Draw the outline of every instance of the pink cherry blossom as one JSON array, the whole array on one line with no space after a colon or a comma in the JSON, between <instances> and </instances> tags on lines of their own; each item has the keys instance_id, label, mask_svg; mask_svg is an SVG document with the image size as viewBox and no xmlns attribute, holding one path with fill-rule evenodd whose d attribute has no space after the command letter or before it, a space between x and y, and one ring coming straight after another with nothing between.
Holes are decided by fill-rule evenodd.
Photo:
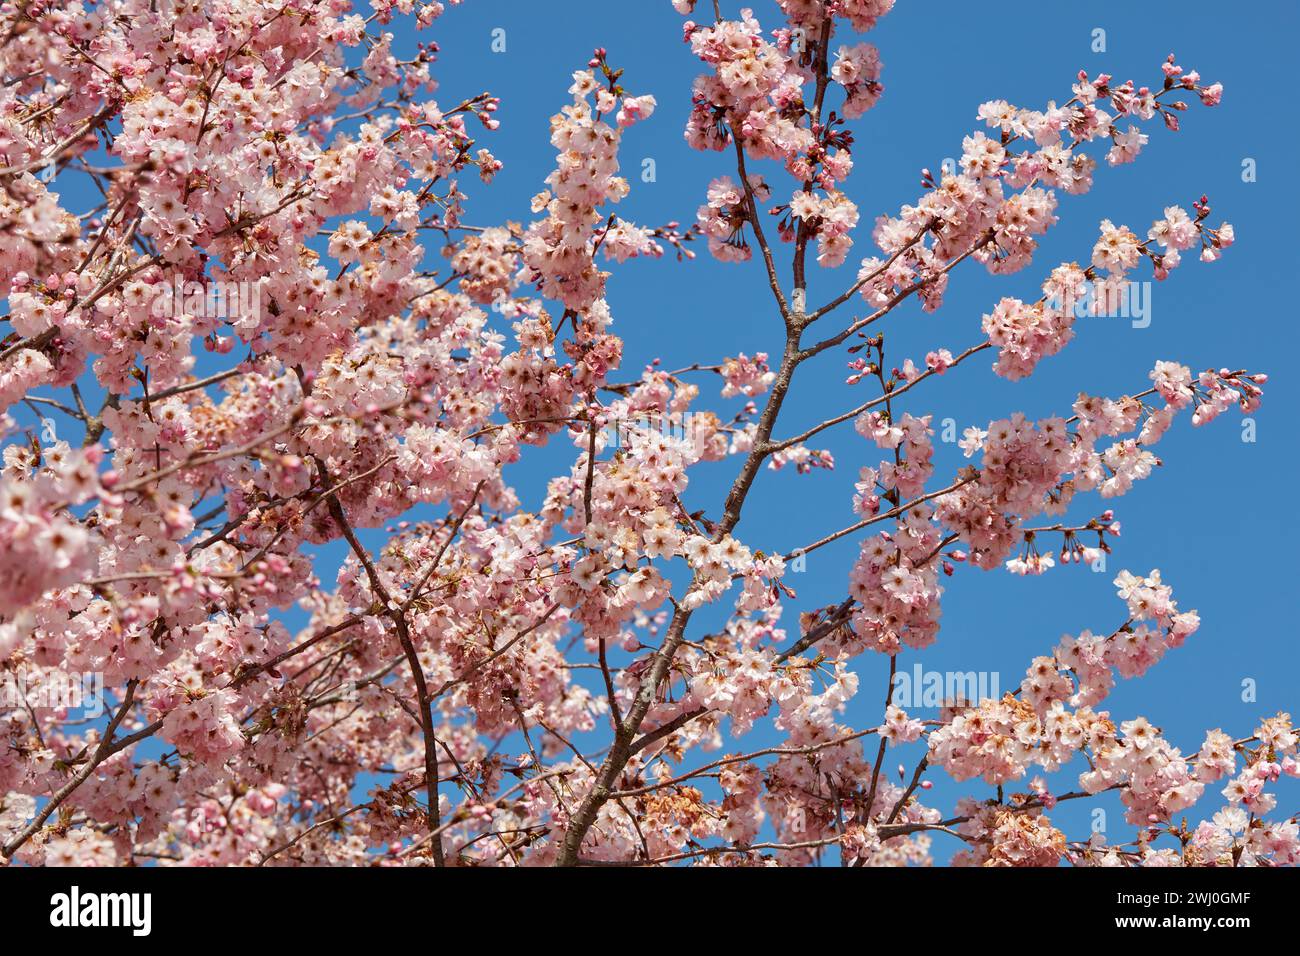
<instances>
[{"instance_id":1,"label":"pink cherry blossom","mask_svg":"<svg viewBox=\"0 0 1300 956\"><path fill-rule=\"evenodd\" d=\"M750 10L672 0L700 76L677 89L625 72L608 49L536 76L554 102L546 168L531 170L533 201L494 222L480 196L506 178L492 145L509 113L493 94L436 74L441 3L349 5L306 0L278 13L244 0L204 8L141 0L1 6L0 282L7 295L0 372L0 861L36 865L570 866L579 864L858 865L1293 865L1300 861L1300 828L1278 808L1278 781L1300 775L1299 735L1289 715L1208 714L1203 739L1166 737L1157 714L1102 711L1119 681L1136 680L1204 635L1191 599L1154 569L1115 574L1117 601L1044 643L1006 693L949 693L932 716L897 694L896 675L947 635L943 611L948 578L985 573L1068 574L1129 544L1108 501L1158 477L1156 446L1173 429L1261 409L1265 373L1142 355L1150 376L1122 395L1069 368L1067 346L1146 274L1169 280L1186 256L1212 263L1236 243L1234 226L1167 196L1105 219L1068 261L1035 272L1041 299L1003 294L902 350L894 333L911 298L929 314L976 264L996 278L1025 270L1074 197L1220 102L1224 90L1168 57L1147 85L1068 70L1034 107L969 102L971 128L950 131L956 165L892 210L869 208L851 176L870 164L852 125L886 97L881 47L864 39L893 0L778 0L766 25ZM767 314L746 315L728 352L624 369L626 289L611 278L632 258L666 259L644 269L708 268L718 316L736 312L731 283L753 277L772 294ZM617 211L635 189L626 143L671 129L675 114L706 165L693 223L635 224ZM1054 406L966 422L959 441L922 397L932 377L962 378L991 359L995 375L1018 382L1051 360ZM752 491L842 466L818 436L840 426L857 449L841 529L750 519ZM1138 838L1122 844L1067 833L1061 803L1116 793ZM856 406L809 414L801 365L819 356L847 365ZM852 560L817 569L843 596L819 606L798 577L810 553L843 541ZM86 674L102 681L102 713L83 719L52 691ZM840 295L815 302L809 253ZM970 787L955 801L936 798L939 773ZM963 467L949 474L940 441L957 443ZM1234 364L1232 337L1201 345ZM836 280L857 240L875 246ZM547 480L516 486L525 458ZM715 259L743 267L691 260L701 236Z\"/></svg>"}]
</instances>

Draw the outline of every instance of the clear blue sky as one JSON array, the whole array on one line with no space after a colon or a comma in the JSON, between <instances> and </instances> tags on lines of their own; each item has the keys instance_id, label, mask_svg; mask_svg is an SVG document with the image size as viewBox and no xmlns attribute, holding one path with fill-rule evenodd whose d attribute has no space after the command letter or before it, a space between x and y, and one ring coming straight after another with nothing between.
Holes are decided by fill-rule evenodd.
<instances>
[{"instance_id":1,"label":"clear blue sky","mask_svg":"<svg viewBox=\"0 0 1300 956\"><path fill-rule=\"evenodd\" d=\"M1076 341L1023 382L994 378L984 355L907 396L901 410L955 419L958 431L1021 410L1033 417L1066 412L1080 390L1114 396L1143 389L1155 359L1271 372L1254 443L1243 443L1236 413L1195 431L1184 417L1156 450L1166 465L1126 496L1108 503L1083 495L1070 516L1087 518L1112 504L1125 529L1104 575L1071 566L1031 579L963 569L948 581L940 642L922 654L904 652L900 669L998 671L1003 689L1016 686L1032 656L1049 652L1063 634L1114 629L1125 617L1111 581L1115 571L1160 569L1183 609L1199 609L1203 628L1141 680L1121 681L1105 705L1118 720L1144 713L1189 753L1213 726L1243 737L1264 717L1295 705L1295 511L1278 497L1296 471L1296 381L1287 364L1297 345L1287 286L1298 266L1289 227L1296 221L1294 91L1282 76L1300 19L1289 1L1253 5L1247 18L1198 0L1180 5L1004 3L993 16L985 5L903 3L868 36L881 49L885 94L877 107L855 123L855 169L846 186L865 222L846 266L829 272L813 267L809 302L820 302L851 284L859 259L872 253L869 223L917 197L919 170L959 155L981 101L1000 98L1030 109L1065 100L1079 68L1155 87L1165 55L1227 88L1221 108L1188 110L1178 134L1147 123L1151 140L1135 165L1099 168L1090 194L1060 197L1059 219L1028 270L998 279L971 263L954 273L942 311L926 317L910 302L884 324L891 356L921 358L928 348L962 349L980 340L980 317L1004 294L1032 300L1045 273L1061 261L1086 260L1103 217L1144 232L1165 206L1210 196L1214 220L1235 224L1238 243L1216 264L1186 263L1154 290L1152 324L1140 330L1121 318L1079 320ZM529 202L554 164L547 119L566 102L570 75L603 45L629 91L656 95L658 112L624 136L623 164L634 190L617 211L637 223L691 222L711 177L734 173L727 154L693 152L682 139L693 77L702 69L681 40L681 18L666 0L465 1L421 34L395 23L399 54L432 37L443 47L434 71L444 105L488 89L502 100L499 132L481 138L506 165L491 188L471 187L466 221L483 225L530 218ZM756 351L780 352L783 332L757 261L737 267L716 263L698 242L695 262L637 261L616 269L607 294L626 350L622 381L656 357L669 368ZM787 551L852 522L851 492L859 467L879 461L879 451L843 425L812 442L835 453L836 471L762 473L737 534L754 548ZM847 387L844 351L832 351L799 371L776 433L785 436L866 400L869 384ZM849 539L810 555L806 573L787 578L800 597L787 606L791 629L799 609L841 601L858 540ZM548 477L567 471L573 450L562 438L507 473L528 508L540 504ZM887 660L872 654L856 661L863 688L843 720L859 728L879 723ZM694 470L686 504L716 513L739 462L732 460ZM956 785L934 771L928 801L946 812L961 794L989 795L980 782ZM1087 836L1083 802L1056 812L1072 839ZM345 550L322 548L320 577L329 584ZM938 446L939 480L963 462L955 447ZM1112 839L1127 839L1117 799L1105 799ZM754 164L785 197L789 179L769 163ZM751 5L766 29L780 25L774 2ZM761 728L727 749L754 749L775 739ZM657 182L642 184L638 174L644 157L656 160ZM1295 786L1282 789L1281 816L1298 810ZM733 411L707 379L705 406ZM1057 791L1072 789L1081 764L1052 780ZM915 764L917 750L890 754L885 765ZM1215 786L1199 808L1207 816L1222 804ZM1242 680L1257 681L1257 702L1242 702ZM1245 158L1256 160L1257 182L1242 182ZM1106 30L1106 53L1092 52L1095 28ZM701 634L717 619L700 613L690 627ZM490 49L496 28L505 29L505 53ZM937 860L957 848L938 835ZM377 549L383 534L368 532L365 540Z\"/></svg>"}]
</instances>

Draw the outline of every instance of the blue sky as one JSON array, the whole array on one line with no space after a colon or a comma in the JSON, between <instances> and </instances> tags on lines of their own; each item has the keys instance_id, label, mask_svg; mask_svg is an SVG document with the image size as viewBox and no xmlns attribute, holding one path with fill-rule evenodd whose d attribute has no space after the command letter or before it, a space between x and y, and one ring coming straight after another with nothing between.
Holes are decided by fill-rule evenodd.
<instances>
[{"instance_id":1,"label":"blue sky","mask_svg":"<svg viewBox=\"0 0 1300 956\"><path fill-rule=\"evenodd\" d=\"M1083 495L1070 516L1086 518L1111 505L1124 527L1105 574L1068 566L1036 579L962 569L947 582L941 640L926 652L904 652L900 669L996 671L1003 689L1016 686L1032 656L1049 652L1064 633L1113 630L1125 617L1111 581L1116 571L1160 569L1183 609L1199 609L1203 627L1141 680L1121 681L1105 705L1120 720L1143 713L1187 751L1195 750L1209 727L1245 737L1260 719L1295 704L1294 571L1295 511L1279 499L1298 465L1294 413L1300 394L1285 362L1297 346L1287 286L1297 267L1289 230L1300 212L1290 179L1298 147L1291 90L1279 74L1300 20L1293 3L1256 4L1248 17L1224 17L1221 5L1057 4L1008 2L993 17L984 5L903 3L867 37L880 48L885 92L878 106L855 124L854 171L845 188L864 218L847 266L813 270L808 302L821 303L852 283L858 260L873 253L869 223L919 196L919 171L959 156L980 102L1000 98L1030 109L1067 100L1078 69L1155 87L1165 55L1227 88L1221 108L1191 107L1176 134L1147 123L1151 140L1135 165L1098 168L1094 189L1084 197L1059 196L1059 223L1044 240L1033 265L1012 277L992 277L972 262L954 272L941 312L925 316L910 302L883 323L891 361L946 346L955 353L981 340L980 318L1003 295L1035 299L1043 276L1060 261L1086 260L1103 217L1143 233L1164 207L1210 196L1213 216L1234 223L1238 243L1216 264L1187 261L1154 289L1149 328L1118 318L1081 319L1075 341L1025 382L996 379L984 354L906 396L899 410L954 419L958 431L1020 410L1033 417L1066 412L1080 390L1114 396L1143 389L1156 359L1271 372L1253 443L1244 441L1236 413L1197 430L1183 417L1156 450L1165 466L1123 498L1107 502ZM529 221L529 201L553 166L547 119L566 102L570 75L603 45L630 92L656 95L657 113L625 134L622 159L634 191L616 211L641 225L692 221L710 178L734 174L729 154L694 152L683 141L692 78L702 69L681 40L682 19L666 0L532 2L528 0L466 0L421 34L395 23L399 53L432 36L443 49L434 68L444 105L487 90L501 98L501 130L481 138L506 165L490 188L469 187L468 222ZM757 260L741 266L716 263L698 242L694 262L638 260L615 270L607 295L626 349L621 381L657 357L669 368L757 350L779 355L784 333ZM787 551L852 522L851 491L859 468L879 462L879 452L844 425L813 440L836 455L836 471L762 473L736 534L755 548ZM782 438L872 398L870 383L847 386L844 350L832 350L800 369L775 434ZM787 578L800 597L787 605L790 628L799 610L841 601L859 540L854 536L810 555L806 572ZM567 471L574 450L562 438L507 473L529 508L541 504L547 478ZM888 662L875 654L856 661L863 688L842 719L858 728L878 724ZM740 462L731 460L695 469L685 503L716 514ZM956 784L935 772L927 801L947 811L960 794L991 795L983 783ZM1072 838L1086 836L1088 808L1079 803L1056 812ZM964 462L954 445L937 446L937 482ZM335 545L321 550L319 575L329 585L345 550ZM734 412L711 377L702 379L706 407ZM1105 799L1112 839L1127 839L1117 799ZM753 163L784 197L790 180L770 163ZM766 29L780 25L774 2L750 3ZM748 750L774 742L759 729L727 749ZM889 755L885 767L916 763L915 749ZM1280 813L1296 812L1297 787L1284 788ZM690 633L704 633L718 618L703 612L692 621ZM644 158L655 160L656 182L644 184L638 175ZM852 303L825 321L837 328L857 314ZM1072 789L1080 765L1053 781L1057 790ZM940 834L934 848L940 861L957 847ZM1215 787L1200 806L1207 816L1222 803ZM1258 682L1255 702L1241 700L1245 679ZM788 289L789 246L776 250ZM1096 28L1106 31L1106 52L1092 52ZM1256 182L1242 181L1245 159L1255 160ZM505 30L505 52L491 49L496 29ZM384 535L370 530L363 538L377 549ZM603 746L607 730L583 743Z\"/></svg>"}]
</instances>

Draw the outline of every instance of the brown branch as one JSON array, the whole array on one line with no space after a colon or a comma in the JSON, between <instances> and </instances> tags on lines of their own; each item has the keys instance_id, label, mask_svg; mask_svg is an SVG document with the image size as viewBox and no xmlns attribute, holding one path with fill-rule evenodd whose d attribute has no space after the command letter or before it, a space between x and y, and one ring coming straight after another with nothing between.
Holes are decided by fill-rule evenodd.
<instances>
[{"instance_id":1,"label":"brown branch","mask_svg":"<svg viewBox=\"0 0 1300 956\"><path fill-rule=\"evenodd\" d=\"M84 783L107 758L129 746L141 737L137 734L114 742L115 734L133 704L138 681L133 679L127 683L124 697L118 709L105 729L103 736L93 754L76 774L51 796L42 809L26 827L0 848L0 855L8 859L43 827L44 823L65 800Z\"/></svg>"},{"instance_id":2,"label":"brown branch","mask_svg":"<svg viewBox=\"0 0 1300 956\"><path fill-rule=\"evenodd\" d=\"M331 492L327 500L331 515L339 526L347 542L367 573L372 590L393 623L409 666L416 689L419 708L419 724L423 737L427 800L427 816L430 833L436 833L440 826L438 763L431 702L423 669L409 632L404 609L393 601L368 553L358 540L335 493ZM445 861L441 840L434 839L432 849L435 866L442 867ZM326 464L318 457L314 457L324 485L329 486L330 480Z\"/></svg>"}]
</instances>

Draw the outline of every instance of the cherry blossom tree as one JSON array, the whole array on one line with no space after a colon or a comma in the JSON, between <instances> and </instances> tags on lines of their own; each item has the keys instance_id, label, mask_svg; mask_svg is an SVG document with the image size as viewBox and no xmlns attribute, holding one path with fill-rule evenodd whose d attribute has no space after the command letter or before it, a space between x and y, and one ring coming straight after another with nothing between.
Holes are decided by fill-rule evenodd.
<instances>
[{"instance_id":1,"label":"cherry blossom tree","mask_svg":"<svg viewBox=\"0 0 1300 956\"><path fill-rule=\"evenodd\" d=\"M521 224L477 225L465 189L502 168L490 149L499 101L451 76L434 99L435 43L399 59L394 30L434 30L444 3L328 0L9 0L0 6L0 279L8 295L0 361L5 446L0 501L0 860L32 864L410 865L807 864L827 856L846 865L1285 865L1300 861L1300 829L1275 813L1270 784L1299 770L1290 716L1169 741L1145 717L1102 709L1114 681L1142 675L1198 629L1158 570L1116 576L1117 604L1096 610L1097 627L1047 646L1002 697L946 700L937 720L912 717L892 694L899 658L939 641L943 581L951 574L1035 573L1109 553L1120 526L1107 502L1151 475L1159 439L1182 413L1196 425L1259 406L1265 375L1231 365L1195 372L1171 357L1125 395L1062 394L1060 414L1034 421L1017 412L965 433L961 471L934 475L932 416L902 411L900 397L940 374L1027 376L1070 344L1075 317L1108 309L1144 274L1163 282L1189 257L1211 266L1235 238L1202 198L1170 197L1145 234L1105 221L1079 261L1044 267L1032 258L1064 202L1223 95L1171 55L1143 84L1079 72L1035 108L988 101L963 139L959 168L924 177L914 202L877 216L867 237L843 188L855 165L852 127L883 95L881 55L864 38L894 0L778 0L782 19L762 26L750 11L673 0L701 74L675 104L657 104L602 48L576 70L550 126L555 159ZM738 282L736 262L759 260L783 352L700 357L690 368L623 373L607 270L633 257L670 257ZM861 469L850 523L787 555L735 534L752 487L767 470L832 467L818 435L852 427L879 464ZM717 163L692 224L635 224L619 215L621 136L656 111ZM1038 269L1042 298L990 302L973 345L911 358L886 352L886 320L906 301L938 311L949 283L978 267L999 275ZM780 416L805 361L839 351L869 398L805 428ZM802 606L785 577L788 562L849 535L861 545L835 605ZM1120 845L1063 832L1051 819L1055 805L1117 790L1137 839ZM548 442L573 448L536 512L522 507L509 467ZM684 503L693 466L725 460L736 474L724 501ZM875 726L844 722L860 678L887 674ZM90 718L55 692L90 674L103 685L104 713ZM856 273L829 302L810 301L808 275L853 261ZM935 774L972 782L971 796L944 807L926 799ZM884 773L887 752L912 743L925 753L907 778ZM737 416L710 411L701 383L721 381L720 398L750 400ZM348 553L335 579L322 577L318 554L331 541ZM1052 793L1044 774L1077 773L1077 789ZM726 620L710 634L693 618L706 606ZM760 722L778 742L753 745Z\"/></svg>"}]
</instances>

